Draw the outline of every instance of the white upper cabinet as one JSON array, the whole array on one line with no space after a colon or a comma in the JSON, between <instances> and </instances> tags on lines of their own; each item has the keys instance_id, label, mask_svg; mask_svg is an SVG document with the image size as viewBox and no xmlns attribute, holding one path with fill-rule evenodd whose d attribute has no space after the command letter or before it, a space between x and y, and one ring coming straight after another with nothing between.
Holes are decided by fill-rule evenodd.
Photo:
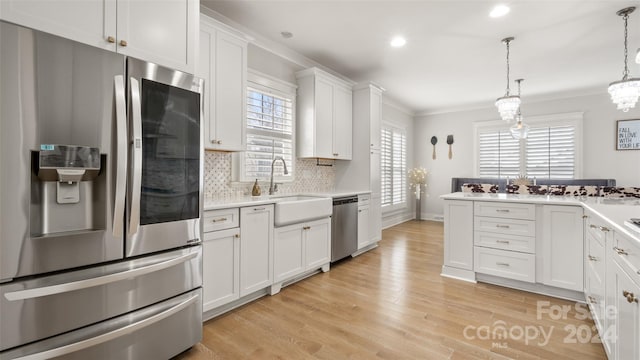
<instances>
[{"instance_id":1,"label":"white upper cabinet","mask_svg":"<svg viewBox=\"0 0 640 360\"><path fill-rule=\"evenodd\" d=\"M169 0L157 2L132 0L115 0L69 1L65 2L38 0L31 1L11 0L2 0L0 4L0 19L94 46L131 56L177 70L193 73L195 68L196 37L199 23L199 0Z\"/></svg>"},{"instance_id":2,"label":"white upper cabinet","mask_svg":"<svg viewBox=\"0 0 640 360\"><path fill-rule=\"evenodd\" d=\"M329 159L352 160L352 84L347 82L316 68L311 68L295 73L298 80L297 150L298 157L305 158L324 158Z\"/></svg>"},{"instance_id":3,"label":"white upper cabinet","mask_svg":"<svg viewBox=\"0 0 640 360\"><path fill-rule=\"evenodd\" d=\"M245 151L246 94L247 80L247 42L237 34L232 34L221 29L213 19L203 16L200 28L200 45L195 75L205 80L204 102L205 148L213 150L230 151Z\"/></svg>"}]
</instances>

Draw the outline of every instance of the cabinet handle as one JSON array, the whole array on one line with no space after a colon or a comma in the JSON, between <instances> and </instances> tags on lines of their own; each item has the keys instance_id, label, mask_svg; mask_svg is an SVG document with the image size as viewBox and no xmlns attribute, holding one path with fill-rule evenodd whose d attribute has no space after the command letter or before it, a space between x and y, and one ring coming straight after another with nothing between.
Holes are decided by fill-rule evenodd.
<instances>
[{"instance_id":1,"label":"cabinet handle","mask_svg":"<svg viewBox=\"0 0 640 360\"><path fill-rule=\"evenodd\" d=\"M310 226L305 226L304 225L303 230L309 230L310 228Z\"/></svg>"},{"instance_id":2,"label":"cabinet handle","mask_svg":"<svg viewBox=\"0 0 640 360\"><path fill-rule=\"evenodd\" d=\"M333 153L333 156L339 156L339 153Z\"/></svg>"},{"instance_id":3,"label":"cabinet handle","mask_svg":"<svg viewBox=\"0 0 640 360\"><path fill-rule=\"evenodd\" d=\"M597 257L590 255L588 255L588 259L591 261L597 261Z\"/></svg>"},{"instance_id":4,"label":"cabinet handle","mask_svg":"<svg viewBox=\"0 0 640 360\"><path fill-rule=\"evenodd\" d=\"M511 227L508 225L503 225L497 224L496 227L499 228L509 229Z\"/></svg>"},{"instance_id":5,"label":"cabinet handle","mask_svg":"<svg viewBox=\"0 0 640 360\"><path fill-rule=\"evenodd\" d=\"M588 215L583 215L582 218L584 219L588 218Z\"/></svg>"},{"instance_id":6,"label":"cabinet handle","mask_svg":"<svg viewBox=\"0 0 640 360\"><path fill-rule=\"evenodd\" d=\"M609 228L602 226L600 226L599 229L600 231L605 232L609 232L610 230Z\"/></svg>"},{"instance_id":7,"label":"cabinet handle","mask_svg":"<svg viewBox=\"0 0 640 360\"><path fill-rule=\"evenodd\" d=\"M619 248L616 246L614 246L613 249L614 250L618 253L616 254L623 255L628 255L628 253L623 249Z\"/></svg>"},{"instance_id":8,"label":"cabinet handle","mask_svg":"<svg viewBox=\"0 0 640 360\"><path fill-rule=\"evenodd\" d=\"M216 143L220 145L221 143L222 145L222 141L221 140L217 140Z\"/></svg>"},{"instance_id":9,"label":"cabinet handle","mask_svg":"<svg viewBox=\"0 0 640 360\"><path fill-rule=\"evenodd\" d=\"M588 299L589 303L593 304L597 304L598 303L596 299L591 296L588 296Z\"/></svg>"},{"instance_id":10,"label":"cabinet handle","mask_svg":"<svg viewBox=\"0 0 640 360\"><path fill-rule=\"evenodd\" d=\"M510 242L506 240L496 240L496 243L505 244L509 244Z\"/></svg>"},{"instance_id":11,"label":"cabinet handle","mask_svg":"<svg viewBox=\"0 0 640 360\"><path fill-rule=\"evenodd\" d=\"M229 219L225 218L221 218L217 219L212 219L211 222L214 223L219 222L226 221Z\"/></svg>"},{"instance_id":12,"label":"cabinet handle","mask_svg":"<svg viewBox=\"0 0 640 360\"><path fill-rule=\"evenodd\" d=\"M121 40L119 44L121 45L119 46L126 47L128 45L127 41L123 40Z\"/></svg>"},{"instance_id":13,"label":"cabinet handle","mask_svg":"<svg viewBox=\"0 0 640 360\"><path fill-rule=\"evenodd\" d=\"M590 225L589 227L593 229L599 228L595 225L591 224Z\"/></svg>"},{"instance_id":14,"label":"cabinet handle","mask_svg":"<svg viewBox=\"0 0 640 360\"><path fill-rule=\"evenodd\" d=\"M511 211L508 209L496 209L496 212L504 213L508 213Z\"/></svg>"},{"instance_id":15,"label":"cabinet handle","mask_svg":"<svg viewBox=\"0 0 640 360\"><path fill-rule=\"evenodd\" d=\"M501 266L509 267L510 265L509 263L497 262L496 261L496 265Z\"/></svg>"},{"instance_id":16,"label":"cabinet handle","mask_svg":"<svg viewBox=\"0 0 640 360\"><path fill-rule=\"evenodd\" d=\"M116 40L115 39L113 36L108 36L107 39L108 42L111 43L115 43Z\"/></svg>"},{"instance_id":17,"label":"cabinet handle","mask_svg":"<svg viewBox=\"0 0 640 360\"><path fill-rule=\"evenodd\" d=\"M261 207L259 208L255 208L252 210L257 211L262 211L266 209L265 207Z\"/></svg>"},{"instance_id":18,"label":"cabinet handle","mask_svg":"<svg viewBox=\"0 0 640 360\"><path fill-rule=\"evenodd\" d=\"M624 290L623 291L623 296L626 297L628 303L638 303L638 300L634 293Z\"/></svg>"}]
</instances>

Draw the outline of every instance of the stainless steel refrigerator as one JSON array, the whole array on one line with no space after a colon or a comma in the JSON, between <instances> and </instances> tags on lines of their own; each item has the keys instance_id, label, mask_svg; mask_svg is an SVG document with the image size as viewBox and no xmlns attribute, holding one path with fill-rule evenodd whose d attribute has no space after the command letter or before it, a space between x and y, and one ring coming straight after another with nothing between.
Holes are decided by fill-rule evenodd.
<instances>
[{"instance_id":1,"label":"stainless steel refrigerator","mask_svg":"<svg viewBox=\"0 0 640 360\"><path fill-rule=\"evenodd\" d=\"M202 81L191 75L0 21L0 359L166 359L186 350L201 339L202 326L201 287L202 279L201 230L203 170L201 107Z\"/></svg>"}]
</instances>

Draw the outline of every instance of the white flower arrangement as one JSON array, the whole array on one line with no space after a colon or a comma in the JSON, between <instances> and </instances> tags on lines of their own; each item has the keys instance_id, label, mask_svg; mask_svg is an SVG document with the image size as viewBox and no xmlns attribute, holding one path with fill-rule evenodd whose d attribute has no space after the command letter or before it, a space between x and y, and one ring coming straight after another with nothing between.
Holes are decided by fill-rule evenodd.
<instances>
[{"instance_id":1,"label":"white flower arrangement","mask_svg":"<svg viewBox=\"0 0 640 360\"><path fill-rule=\"evenodd\" d=\"M420 198L420 193L421 195L422 190L426 189L426 179L429 173L425 168L421 167L417 167L409 170L408 172L408 176L410 187L415 191L416 198Z\"/></svg>"}]
</instances>

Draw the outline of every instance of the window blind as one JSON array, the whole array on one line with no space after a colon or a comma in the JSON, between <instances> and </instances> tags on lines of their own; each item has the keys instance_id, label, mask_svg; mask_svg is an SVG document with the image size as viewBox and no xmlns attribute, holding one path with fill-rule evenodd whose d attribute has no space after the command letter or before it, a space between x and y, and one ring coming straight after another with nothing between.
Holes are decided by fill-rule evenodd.
<instances>
[{"instance_id":1,"label":"window blind","mask_svg":"<svg viewBox=\"0 0 640 360\"><path fill-rule=\"evenodd\" d=\"M486 177L501 178L512 177L516 177L520 172L520 146L519 141L513 138L508 130L494 130L496 131L480 132L479 137L479 177Z\"/></svg>"},{"instance_id":2,"label":"window blind","mask_svg":"<svg viewBox=\"0 0 640 360\"><path fill-rule=\"evenodd\" d=\"M243 155L241 180L248 181L255 179L268 180L271 174L271 163L275 157L280 156L285 160L289 174L284 176L284 168L281 162L275 163L274 173L279 181L286 181L292 179L294 167L293 132L293 103L291 99L253 88L247 87L247 107L246 150Z\"/></svg>"},{"instance_id":3,"label":"window blind","mask_svg":"<svg viewBox=\"0 0 640 360\"><path fill-rule=\"evenodd\" d=\"M560 126L556 127L544 127L531 129L526 140L526 174L531 177L556 179L563 178L573 178L575 174L575 126Z\"/></svg>"},{"instance_id":4,"label":"window blind","mask_svg":"<svg viewBox=\"0 0 640 360\"><path fill-rule=\"evenodd\" d=\"M406 175L407 171L406 164L406 135L403 130L387 127L383 127L381 133L381 198L382 206L400 205L406 203L407 185L407 180Z\"/></svg>"},{"instance_id":5,"label":"window blind","mask_svg":"<svg viewBox=\"0 0 640 360\"><path fill-rule=\"evenodd\" d=\"M558 126L540 126L531 128L526 139L521 141L512 138L508 129L478 131L478 169L480 177L511 178L524 174L528 177L559 179L575 178L576 168L576 125L560 125Z\"/></svg>"}]
</instances>

